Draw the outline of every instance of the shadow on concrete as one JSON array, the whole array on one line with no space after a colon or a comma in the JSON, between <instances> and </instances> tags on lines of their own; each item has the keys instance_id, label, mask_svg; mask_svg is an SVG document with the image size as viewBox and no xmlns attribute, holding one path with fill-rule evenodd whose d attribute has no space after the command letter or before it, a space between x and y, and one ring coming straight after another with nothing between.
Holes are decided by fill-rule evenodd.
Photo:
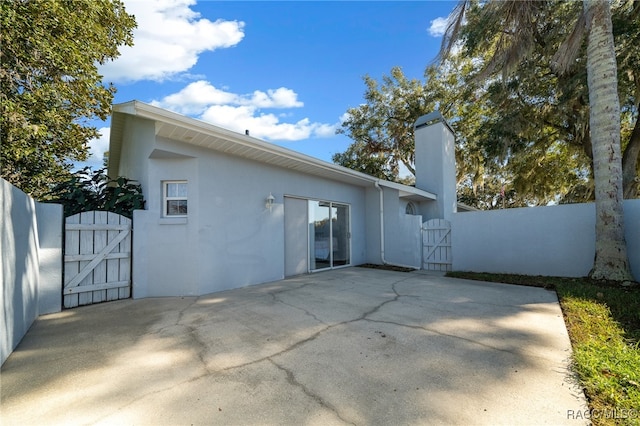
<instances>
[{"instance_id":1,"label":"shadow on concrete","mask_svg":"<svg viewBox=\"0 0 640 426\"><path fill-rule=\"evenodd\" d=\"M584 398L571 381L567 371L570 345L555 293L540 289L460 280L419 274L348 268L194 298L169 298L119 301L70 310L40 318L2 368L2 403L4 424L300 424L506 424L577 423L567 417L567 411L584 409Z\"/></svg>"}]
</instances>

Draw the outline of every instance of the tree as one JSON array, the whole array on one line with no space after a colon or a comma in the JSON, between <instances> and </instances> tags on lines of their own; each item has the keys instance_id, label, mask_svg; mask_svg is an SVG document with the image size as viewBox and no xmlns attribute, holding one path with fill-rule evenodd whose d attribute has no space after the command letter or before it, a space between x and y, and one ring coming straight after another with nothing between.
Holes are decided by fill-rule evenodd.
<instances>
[{"instance_id":1,"label":"tree","mask_svg":"<svg viewBox=\"0 0 640 426\"><path fill-rule=\"evenodd\" d=\"M422 115L438 109L449 122L456 134L457 180L459 201L481 209L489 209L547 204L580 182L580 166L571 150L550 138L546 143L533 146L525 141L540 133L540 126L532 126L524 119L518 127L530 126L529 135L516 136L514 127L494 124L513 121L513 117L505 118L502 99L495 98L504 91L499 85L475 86L469 84L480 70L478 57L451 56L441 67L430 66L425 69L424 81L406 78L399 67L393 67L390 76L383 76L381 84L366 76L365 103L349 110L339 132L347 134L354 141L345 152L334 155L333 161L343 166L389 180L400 181L399 164L410 163L406 173L413 173L414 134L413 123ZM501 144L504 138L513 142L507 147ZM508 109L513 115L519 111Z\"/></svg>"},{"instance_id":2,"label":"tree","mask_svg":"<svg viewBox=\"0 0 640 426\"><path fill-rule=\"evenodd\" d=\"M596 210L596 250L593 269L589 275L595 279L605 279L622 282L632 280L624 236L624 220L622 206L622 166L620 140L620 105L618 95L617 68L610 7L608 0L585 0L576 20L575 29L560 47L555 58L557 69L568 69L575 57L571 53L576 52L584 33L587 33L587 64L590 138L592 147ZM482 13L485 18L485 26L477 27L477 31L485 31L492 46L493 53L481 76L489 79L498 69L507 75L531 53L535 39L545 42L537 17L544 14L551 3L532 1L492 1L482 5ZM460 37L460 31L469 2L462 2L455 10L443 40L442 57L446 57ZM551 19L551 28L557 28L560 23Z\"/></svg>"},{"instance_id":3,"label":"tree","mask_svg":"<svg viewBox=\"0 0 640 426\"><path fill-rule=\"evenodd\" d=\"M355 108L350 108L347 112L348 117L337 132L345 134L355 141L344 154L335 154L333 160L341 165L363 171L382 178L394 180L398 178L401 164L412 174L416 174L413 168L414 156L413 125L416 119L433 107L433 99L425 90L421 82L417 79L407 80L400 67L393 67L390 76L383 76L382 85L368 75L364 79L367 89L364 96L367 103Z\"/></svg>"},{"instance_id":4,"label":"tree","mask_svg":"<svg viewBox=\"0 0 640 426\"><path fill-rule=\"evenodd\" d=\"M399 178L397 169L395 170L389 165L393 162L388 152L381 151L377 152L372 151L366 143L360 141L356 141L349 146L345 152L341 153L337 153L332 156L332 161L337 164L384 180L394 181Z\"/></svg>"},{"instance_id":5,"label":"tree","mask_svg":"<svg viewBox=\"0 0 640 426\"><path fill-rule=\"evenodd\" d=\"M584 0L584 11L586 23L589 27L587 55L587 69L589 92L590 117L589 121L592 141L596 209L596 254L593 268L590 274L594 279L612 279L616 281L632 281L627 254L624 231L622 165L620 142L620 106L617 89L617 68L611 16L608 0Z\"/></svg>"},{"instance_id":6,"label":"tree","mask_svg":"<svg viewBox=\"0 0 640 426\"><path fill-rule=\"evenodd\" d=\"M500 108L504 113L495 116L496 120L487 120L483 125L484 144L492 151L511 150L519 155L524 150L537 149L543 158L550 153L556 156L558 147L565 151L568 159L577 165L574 184L566 188L547 179L553 187L558 188L559 202L580 202L593 200L592 148L589 127L589 110L586 59L586 45L580 37L573 37L575 44L564 48L574 54L572 64L578 64L563 72L558 71L558 47L570 35L565 25L557 26L555 22L569 23L581 12L582 4L577 2L546 2L543 7L537 7L529 25L536 30L530 41L525 60L512 61L508 73L503 72L501 78L480 79L476 84L489 85L488 108ZM612 7L618 66L619 89L622 111L623 184L625 198L640 197L638 174L640 170L640 123L638 119L638 103L640 96L640 51L637 47L640 39L640 2L613 2ZM491 58L500 38L507 38L500 43L505 44L513 37L508 34L502 36L495 18L482 4L470 3L464 15L468 23L460 28L460 37L465 41L461 48L462 54L483 60L487 56ZM520 182L519 191L525 190L529 180ZM494 62L489 68L497 68ZM487 71L481 77L488 77ZM538 180L536 187L543 181Z\"/></svg>"},{"instance_id":7,"label":"tree","mask_svg":"<svg viewBox=\"0 0 640 426\"><path fill-rule=\"evenodd\" d=\"M107 119L115 90L112 85L104 86L96 66L118 57L119 45L133 45L132 30L135 26L134 17L127 14L121 0L6 0L0 2L1 49L0 54L0 128L2 139L0 149L2 177L36 198L44 197L54 183L69 177L72 161L86 160L88 151L88 141L98 136L97 129L88 124L92 118Z\"/></svg>"}]
</instances>

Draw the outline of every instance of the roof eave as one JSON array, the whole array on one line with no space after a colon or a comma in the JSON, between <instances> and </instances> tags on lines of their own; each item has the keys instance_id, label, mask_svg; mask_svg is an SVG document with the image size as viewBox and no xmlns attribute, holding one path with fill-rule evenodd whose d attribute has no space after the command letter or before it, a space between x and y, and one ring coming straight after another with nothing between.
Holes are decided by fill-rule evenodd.
<instances>
[{"instance_id":1,"label":"roof eave","mask_svg":"<svg viewBox=\"0 0 640 426\"><path fill-rule=\"evenodd\" d=\"M222 138L238 145L291 160L315 169L318 175L363 186L379 183L384 186L398 190L402 197L412 197L417 200L436 200L436 195L413 187L379 179L375 177L315 158L250 136L225 129L206 122L134 100L113 106L113 120L117 123L122 121L124 115L132 115L188 130L195 133ZM122 143L122 129L118 132L112 132L110 142L117 150L114 154L114 160L119 160L119 148ZM192 140L181 140L182 143L196 145ZM111 156L109 171L115 170L116 166L112 167ZM156 123L156 132L158 132L159 125ZM114 161L116 165L120 161Z\"/></svg>"}]
</instances>

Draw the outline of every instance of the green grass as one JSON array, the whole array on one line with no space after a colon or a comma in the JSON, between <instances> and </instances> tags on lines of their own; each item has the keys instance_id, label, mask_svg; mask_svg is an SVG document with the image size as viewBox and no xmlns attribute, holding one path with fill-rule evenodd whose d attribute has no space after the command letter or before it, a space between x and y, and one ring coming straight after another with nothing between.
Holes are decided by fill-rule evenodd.
<instances>
[{"instance_id":1,"label":"green grass","mask_svg":"<svg viewBox=\"0 0 640 426\"><path fill-rule=\"evenodd\" d=\"M585 278L566 278L479 273L453 272L447 276L461 278L542 287L555 290L558 296L573 349L573 368L580 380L594 415L591 420L594 425L640 425L640 287L622 287L609 283L595 282Z\"/></svg>"}]
</instances>

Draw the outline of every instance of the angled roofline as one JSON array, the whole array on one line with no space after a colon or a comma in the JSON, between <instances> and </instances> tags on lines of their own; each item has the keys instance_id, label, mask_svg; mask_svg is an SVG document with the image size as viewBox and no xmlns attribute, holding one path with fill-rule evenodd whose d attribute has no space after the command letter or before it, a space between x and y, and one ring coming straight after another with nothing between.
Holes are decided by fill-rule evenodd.
<instances>
[{"instance_id":1,"label":"angled roofline","mask_svg":"<svg viewBox=\"0 0 640 426\"><path fill-rule=\"evenodd\" d=\"M284 159L293 169L297 165L315 175L362 186L368 186L377 183L386 187L399 190L401 195L426 200L434 200L438 197L432 193L409 186L387 181L331 163L243 134L236 132L193 118L135 100L113 105L110 141L109 164L109 176L118 171L115 166L119 163L123 136L123 124L125 116L129 115L151 120L156 122L156 134L158 130L158 123L182 129L194 134L214 137L226 140L243 148L242 152L231 154L253 159L257 156ZM192 138L177 141L187 144L197 145ZM209 149L217 149L209 145Z\"/></svg>"}]
</instances>

